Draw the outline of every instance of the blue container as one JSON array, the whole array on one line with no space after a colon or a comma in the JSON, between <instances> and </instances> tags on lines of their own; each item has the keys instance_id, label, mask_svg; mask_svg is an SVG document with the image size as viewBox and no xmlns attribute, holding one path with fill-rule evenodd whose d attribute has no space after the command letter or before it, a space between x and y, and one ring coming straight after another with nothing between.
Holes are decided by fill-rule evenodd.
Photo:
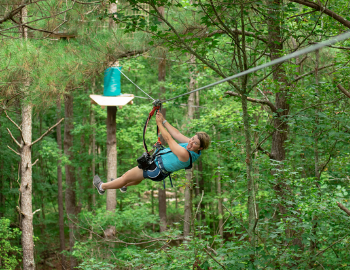
<instances>
[{"instance_id":1,"label":"blue container","mask_svg":"<svg viewBox=\"0 0 350 270\"><path fill-rule=\"evenodd\" d=\"M111 67L106 69L104 73L104 87L103 96L116 96L121 95L121 72L122 67L118 67Z\"/></svg>"}]
</instances>

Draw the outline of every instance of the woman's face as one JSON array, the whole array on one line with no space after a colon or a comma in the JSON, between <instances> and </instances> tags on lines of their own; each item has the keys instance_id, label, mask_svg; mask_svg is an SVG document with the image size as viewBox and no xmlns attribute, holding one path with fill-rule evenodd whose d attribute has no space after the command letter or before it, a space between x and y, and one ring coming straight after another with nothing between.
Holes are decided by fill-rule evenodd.
<instances>
[{"instance_id":1,"label":"woman's face","mask_svg":"<svg viewBox=\"0 0 350 270\"><path fill-rule=\"evenodd\" d=\"M187 150L197 152L200 150L202 150L202 147L200 147L200 140L199 140L197 135L196 135L191 138L190 138L189 142L187 146Z\"/></svg>"}]
</instances>

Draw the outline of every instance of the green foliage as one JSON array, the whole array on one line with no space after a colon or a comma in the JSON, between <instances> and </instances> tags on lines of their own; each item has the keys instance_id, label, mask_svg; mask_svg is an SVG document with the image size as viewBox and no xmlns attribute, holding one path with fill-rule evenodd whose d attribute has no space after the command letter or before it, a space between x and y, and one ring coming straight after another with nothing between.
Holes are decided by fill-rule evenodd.
<instances>
[{"instance_id":1,"label":"green foliage","mask_svg":"<svg viewBox=\"0 0 350 270\"><path fill-rule=\"evenodd\" d=\"M89 94L103 94L103 69L118 59L126 75L154 98L159 96L161 88L163 100L187 93L190 74L194 74L198 88L243 70L270 61L269 38L273 33L267 20L273 10L279 10L273 19L281 26L282 55L344 31L344 27L325 14L289 1L280 6L259 1L243 6L237 2L222 6L211 2L163 1L121 1L115 18L118 28L112 31L107 26L107 11L105 4L76 5L67 15L68 21L60 30L77 33L77 38L68 40L39 39L44 33L32 32L30 40L5 39L0 48L0 76L0 103L15 93L21 93L7 113L20 125L20 98L34 103L33 138L37 138L57 121L56 98L70 92L74 97L73 162L58 149L55 130L33 147L33 160L40 159L33 169L33 208L43 210L34 216L36 243L36 262L44 260L58 250L57 160L61 160L62 170L67 163L75 168L77 202L81 209L75 234L77 240L73 254L79 261L78 269L193 269L196 265L205 269L246 269L343 269L350 265L349 257L348 218L337 206L338 201L350 209L349 196L350 147L349 103L335 87L340 83L349 90L349 54L336 48L323 48L319 53L319 68L316 81L315 72L316 55L312 53L301 59L294 59L281 65L287 80L283 83L272 75L272 69L261 70L249 76L199 92L194 120L187 119L188 95L163 104L167 111L167 121L189 137L197 131L204 131L211 135L211 146L201 157L201 167L195 166L193 177L193 213L198 212L191 222L192 234L187 240L182 239L184 203L183 189L188 183L183 170L173 174L174 188L167 190L177 194L167 201L168 231L159 234L158 199L150 196L163 184L145 180L139 185L128 188L128 192L117 196L117 211L105 213L105 196L92 197L96 192L91 185L93 161L96 173L106 180L106 110L90 104ZM243 121L241 98L225 95L226 91L243 91L250 97L276 103L282 90L288 91L289 115L280 118L288 124L285 143L286 157L283 161L272 160L260 150L253 153L251 173L257 187L256 202L259 213L254 244L248 230L250 216L246 203L251 199L247 191L247 143ZM8 224L18 222L15 210L19 199L18 158L7 146L17 149L5 128L10 129L16 139L20 140L20 133L2 113L0 117L0 215L7 217L0 222L0 237L6 252L1 251L2 264L6 261L9 269L16 267L20 255L18 231ZM152 106L149 100L135 98L134 105L125 106L117 112L118 177L136 165L136 158L143 152L142 128ZM249 103L247 110L252 151L260 144L266 150L271 152L275 128L272 120L286 110L280 107L275 114L265 105ZM145 97L143 93L122 76L122 92ZM158 82L158 64L165 54L167 60L166 81ZM146 137L149 148L156 140L156 125L152 119ZM346 18L345 1L341 0L328 7ZM151 3L149 17L131 14L131 10L141 12L141 3ZM64 7L56 1L46 1L42 10L53 11ZM106 241L104 231L113 225L118 233ZM22 95L25 78L30 79L29 95ZM166 15L163 21L158 18L158 5L165 7ZM51 19L31 25L42 29L52 23ZM34 21L40 13L32 5L29 10ZM218 235L220 218L224 221L224 237ZM189 53L196 55L195 65L188 65ZM223 215L218 213L218 204L222 199L224 207ZM96 156L91 155L93 136L96 143ZM337 47L349 47L349 41L345 41ZM283 195L278 191L281 186L288 191ZM1 24L4 28L13 25L8 21ZM244 28L248 35L236 34ZM218 193L218 180L222 186L222 193ZM60 117L65 116L63 103ZM315 176L318 168L320 177Z\"/></svg>"},{"instance_id":2,"label":"green foliage","mask_svg":"<svg viewBox=\"0 0 350 270\"><path fill-rule=\"evenodd\" d=\"M82 262L77 268L77 269L88 270L108 270L113 269L113 265L106 263L102 262L98 262L93 258L90 259L90 260Z\"/></svg>"},{"instance_id":3,"label":"green foliage","mask_svg":"<svg viewBox=\"0 0 350 270\"><path fill-rule=\"evenodd\" d=\"M18 265L20 261L20 258L22 251L20 247L18 247L18 241L21 234L20 230L17 228L10 228L10 220L5 218L0 218L0 268L2 269L15 270Z\"/></svg>"}]
</instances>

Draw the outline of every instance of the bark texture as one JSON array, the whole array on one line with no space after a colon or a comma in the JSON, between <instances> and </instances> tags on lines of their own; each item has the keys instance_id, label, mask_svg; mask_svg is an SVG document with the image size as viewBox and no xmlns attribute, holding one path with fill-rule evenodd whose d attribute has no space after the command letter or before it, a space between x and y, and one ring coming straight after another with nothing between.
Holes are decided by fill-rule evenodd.
<instances>
[{"instance_id":1,"label":"bark texture","mask_svg":"<svg viewBox=\"0 0 350 270\"><path fill-rule=\"evenodd\" d=\"M285 158L285 142L287 139L287 134L288 126L283 116L289 115L289 106L287 103L287 91L284 87L287 83L285 71L282 65L277 65L273 67L273 78L280 87L275 95L275 106L277 110L277 115L273 118L273 123L275 130L272 137L272 146L270 158L279 161L283 161ZM269 47L271 60L273 60L280 57L283 49L280 21L280 9L282 4L282 0L267 0L268 4L271 8L268 9L268 38L269 36L268 45ZM287 188L280 178L274 188L277 194L281 199L285 199L286 191ZM280 214L286 214L286 209L283 203L279 203L278 206Z\"/></svg>"},{"instance_id":2,"label":"bark texture","mask_svg":"<svg viewBox=\"0 0 350 270\"><path fill-rule=\"evenodd\" d=\"M32 199L32 169L31 154L32 132L32 105L29 103L22 103L22 136L23 138L21 150L21 184L20 189L21 207L20 211L21 219L22 239L23 259L23 270L30 270L35 269L34 253L33 230L33 222ZM28 13L26 6L21 11L21 16L20 18L22 23L27 23ZM21 26L20 29L24 43L28 36L27 28ZM26 92L30 84L29 79L26 78L24 91Z\"/></svg>"},{"instance_id":3,"label":"bark texture","mask_svg":"<svg viewBox=\"0 0 350 270\"><path fill-rule=\"evenodd\" d=\"M217 176L217 196L219 196L218 201L218 206L219 222L218 227L219 225L219 229L218 231L220 236L223 238L223 212L222 197L222 190L221 179L221 175L220 171L218 171ZM218 135L218 142L220 139L220 132ZM220 160L220 156L218 156L218 160ZM218 168L220 165L220 163L218 163Z\"/></svg>"},{"instance_id":4,"label":"bark texture","mask_svg":"<svg viewBox=\"0 0 350 270\"><path fill-rule=\"evenodd\" d=\"M158 200L159 208L160 228L160 232L162 232L166 230L167 226L167 215L166 208L167 210L166 199L166 190L162 188L158 188ZM161 111L163 115L165 118L166 116L166 109L164 108L163 107ZM166 142L165 141L161 135L160 137L162 145L165 145ZM167 181L167 179L164 180ZM165 72L164 75L165 77Z\"/></svg>"},{"instance_id":5,"label":"bark texture","mask_svg":"<svg viewBox=\"0 0 350 270\"><path fill-rule=\"evenodd\" d=\"M3 193L4 187L4 174L0 174L0 205L4 206L5 204L5 197ZM0 171L4 172L4 163L2 157L0 160ZM0 123L0 146L1 148L2 135L2 131L1 133L2 128L1 121ZM0 218L4 216L4 212L0 209Z\"/></svg>"},{"instance_id":6,"label":"bark texture","mask_svg":"<svg viewBox=\"0 0 350 270\"><path fill-rule=\"evenodd\" d=\"M28 104L23 104L22 109L22 133L24 141L21 150L21 185L20 189L21 199L21 217L22 237L23 259L23 269L27 270L31 269L35 269L34 254L33 231L32 191L32 172L31 153L32 131L32 105Z\"/></svg>"},{"instance_id":7,"label":"bark texture","mask_svg":"<svg viewBox=\"0 0 350 270\"><path fill-rule=\"evenodd\" d=\"M288 102L289 88L286 73L283 64L273 66L273 78L279 88L275 95L275 106L277 110L276 116L274 118L273 123L275 130L272 137L272 146L270 158L279 161L284 161L286 156L285 143L288 137L288 129L287 118L290 110ZM267 19L268 27L268 48L269 46L271 60L273 60L280 57L283 52L283 41L281 25L281 11L283 3L283 0L267 0L268 6L269 6ZM274 189L280 201L278 204L279 213L283 218L287 212L287 207L285 202L288 198L293 198L290 189L282 177L277 177ZM301 248L303 247L301 240L297 235L297 233L293 228L293 223L286 227L286 232L287 237L294 238L293 243ZM272 173L276 173L273 170Z\"/></svg>"},{"instance_id":8,"label":"bark texture","mask_svg":"<svg viewBox=\"0 0 350 270\"><path fill-rule=\"evenodd\" d=\"M117 145L116 138L116 122L117 106L107 106L107 119L106 123L107 127L107 181L109 182L117 177L117 152L116 143ZM107 192L107 198L106 211L114 211L116 208L116 189L108 189Z\"/></svg>"},{"instance_id":9,"label":"bark texture","mask_svg":"<svg viewBox=\"0 0 350 270\"><path fill-rule=\"evenodd\" d=\"M111 3L109 7L109 13L112 14L117 12L117 2L113 3ZM110 29L115 28L116 24L114 20L112 19L114 18L109 18L109 27ZM115 14L114 16L116 16Z\"/></svg>"},{"instance_id":10,"label":"bark texture","mask_svg":"<svg viewBox=\"0 0 350 270\"><path fill-rule=\"evenodd\" d=\"M286 88L287 82L286 74L283 65L274 66L273 78L280 87L279 91L275 95L275 105L278 116L275 117L273 123L276 130L273 135L271 155L273 159L280 161L285 160L285 149L284 145L287 138L287 133L288 127L284 117L289 114L289 105L287 102L288 92ZM280 8L282 4L282 0L268 0L268 6L272 8L268 8L268 45L270 52L271 61L280 57L283 49L283 42L280 23Z\"/></svg>"},{"instance_id":11,"label":"bark texture","mask_svg":"<svg viewBox=\"0 0 350 270\"><path fill-rule=\"evenodd\" d=\"M74 169L73 165L65 164L66 186L66 192L65 196L66 210L68 216L69 222L69 242L70 252L73 252L74 242L75 244L74 231L74 221L78 212L76 204L76 181ZM73 162L74 158L73 154L71 151L73 144L73 136L71 133L73 129L73 96L70 94L65 94L65 116L64 139L64 155L68 156L70 161ZM70 260L70 266L72 270L77 266L77 261L72 256Z\"/></svg>"},{"instance_id":12,"label":"bark texture","mask_svg":"<svg viewBox=\"0 0 350 270\"><path fill-rule=\"evenodd\" d=\"M187 182L185 186L185 196L184 219L184 232L183 232L185 237L190 234L192 217L192 201L193 179L193 168L186 171L186 176ZM195 73L195 55L189 55L190 59L190 78L189 89L190 91L194 90L196 82ZM195 93L191 93L189 96L187 106L188 104L188 118L190 122L194 118L195 110Z\"/></svg>"},{"instance_id":13,"label":"bark texture","mask_svg":"<svg viewBox=\"0 0 350 270\"><path fill-rule=\"evenodd\" d=\"M201 160L199 160L198 163L199 181L199 187L200 193L201 195L204 191L205 187L204 182L203 169L203 165ZM201 225L204 226L206 225L206 219L205 212L206 204L202 201L201 205L200 206L200 215Z\"/></svg>"},{"instance_id":14,"label":"bark texture","mask_svg":"<svg viewBox=\"0 0 350 270\"><path fill-rule=\"evenodd\" d=\"M167 225L167 219L166 208L167 210L166 203L166 193L164 189L160 188L159 187L158 191L159 213L160 221L160 232L166 231Z\"/></svg>"},{"instance_id":15,"label":"bark texture","mask_svg":"<svg viewBox=\"0 0 350 270\"><path fill-rule=\"evenodd\" d=\"M158 200L159 208L160 228L160 232L166 231L167 225L166 201L166 191L162 188L158 188ZM161 53L161 58L158 63L158 81L161 82L165 82L166 78L166 52L163 50ZM159 95L159 99L162 99L164 95L166 90L165 87L161 85ZM164 16L164 7L158 7L158 11ZM163 107L161 111L165 118L166 116L166 111ZM161 135L160 137L161 141L164 146L165 142L165 141ZM166 182L169 179L165 179ZM162 20L159 21L162 22Z\"/></svg>"},{"instance_id":16,"label":"bark texture","mask_svg":"<svg viewBox=\"0 0 350 270\"><path fill-rule=\"evenodd\" d=\"M184 226L183 233L185 237L189 235L190 233L191 226L192 208L192 183L193 169L188 169L190 170L186 170L186 182L184 198L185 202L184 209Z\"/></svg>"},{"instance_id":17,"label":"bark texture","mask_svg":"<svg viewBox=\"0 0 350 270\"><path fill-rule=\"evenodd\" d=\"M91 107L90 112L90 123L92 127L91 144L91 153L93 157L91 167L92 177L95 176L96 172L96 166L95 162L96 154L96 135L95 122L96 122L95 118L95 114ZM91 196L91 209L96 203L96 192L93 192ZM94 189L94 187L95 186L91 185L91 188Z\"/></svg>"}]
</instances>

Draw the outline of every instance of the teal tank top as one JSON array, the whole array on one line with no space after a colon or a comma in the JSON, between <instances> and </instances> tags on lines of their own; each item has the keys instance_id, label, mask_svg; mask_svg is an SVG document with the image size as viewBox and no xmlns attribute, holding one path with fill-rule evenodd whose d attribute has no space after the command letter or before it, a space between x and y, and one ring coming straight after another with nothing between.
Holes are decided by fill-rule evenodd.
<instances>
[{"instance_id":1,"label":"teal tank top","mask_svg":"<svg viewBox=\"0 0 350 270\"><path fill-rule=\"evenodd\" d=\"M170 148L166 148L158 153L167 153L165 154L161 155L164 167L167 172L172 172L180 170L185 168L189 166L190 164L190 158L185 162L180 161L176 155L172 152L168 151L171 151ZM192 157L192 163L194 163L200 156L201 154L200 150L198 154L196 152L190 151L189 151ZM186 149L188 143L180 143L179 145L184 148ZM157 167L158 165L158 156L155 160ZM169 152L170 153L168 153L165 152Z\"/></svg>"}]
</instances>

